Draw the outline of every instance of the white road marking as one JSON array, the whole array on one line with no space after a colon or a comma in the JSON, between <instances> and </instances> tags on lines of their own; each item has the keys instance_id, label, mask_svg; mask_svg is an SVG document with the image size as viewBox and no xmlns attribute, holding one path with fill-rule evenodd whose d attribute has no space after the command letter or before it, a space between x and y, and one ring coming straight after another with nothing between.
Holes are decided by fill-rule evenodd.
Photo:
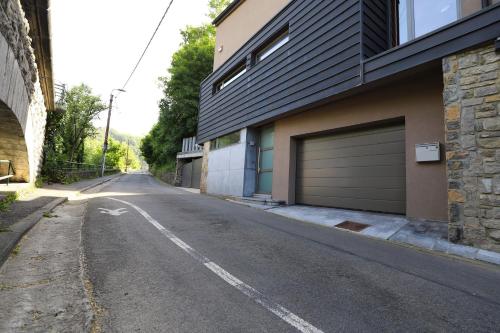
<instances>
[{"instance_id":1,"label":"white road marking","mask_svg":"<svg viewBox=\"0 0 500 333\"><path fill-rule=\"evenodd\" d=\"M293 313L284 307L276 303L257 290L243 282L222 268L187 244L161 225L145 211L139 207L129 202L122 200L108 197L108 199L120 202L130 206L140 213L145 219L153 225L166 237L179 247L214 273L223 280L277 316L301 332L308 333L322 333L324 332Z\"/></svg>"},{"instance_id":2,"label":"white road marking","mask_svg":"<svg viewBox=\"0 0 500 333\"><path fill-rule=\"evenodd\" d=\"M103 208L98 208L102 214L106 214L114 216L119 216L123 214L128 212L125 208L121 208L114 210Z\"/></svg>"}]
</instances>

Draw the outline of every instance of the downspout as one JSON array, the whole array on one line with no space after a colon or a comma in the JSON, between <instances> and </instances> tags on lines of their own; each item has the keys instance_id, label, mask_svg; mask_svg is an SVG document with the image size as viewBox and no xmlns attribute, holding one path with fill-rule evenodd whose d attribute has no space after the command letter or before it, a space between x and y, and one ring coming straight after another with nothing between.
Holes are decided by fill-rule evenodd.
<instances>
[{"instance_id":1,"label":"downspout","mask_svg":"<svg viewBox=\"0 0 500 333\"><path fill-rule=\"evenodd\" d=\"M363 85L365 80L364 79L364 57L365 59L364 50L364 8L363 4L364 0L359 0L360 25L360 81L359 85Z\"/></svg>"}]
</instances>

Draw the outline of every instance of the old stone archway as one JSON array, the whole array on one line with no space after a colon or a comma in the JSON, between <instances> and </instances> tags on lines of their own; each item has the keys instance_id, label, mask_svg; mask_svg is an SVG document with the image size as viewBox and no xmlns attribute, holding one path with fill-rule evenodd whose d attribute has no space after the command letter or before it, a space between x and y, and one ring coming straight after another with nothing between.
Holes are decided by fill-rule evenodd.
<instances>
[{"instance_id":1,"label":"old stone archway","mask_svg":"<svg viewBox=\"0 0 500 333\"><path fill-rule=\"evenodd\" d=\"M14 114L4 103L0 101L0 159L12 161L15 171L15 176L10 180L17 181L24 181L28 182L30 179L29 164L29 160L27 148L22 128ZM8 164L0 164L0 174L3 175L7 174Z\"/></svg>"},{"instance_id":2,"label":"old stone archway","mask_svg":"<svg viewBox=\"0 0 500 333\"><path fill-rule=\"evenodd\" d=\"M54 110L54 101L51 64L48 3L42 3L32 0L2 0L0 4L0 160L12 160L15 171L14 181L34 182L40 169L46 119L46 110ZM6 175L6 165L0 165L0 175Z\"/></svg>"}]
</instances>

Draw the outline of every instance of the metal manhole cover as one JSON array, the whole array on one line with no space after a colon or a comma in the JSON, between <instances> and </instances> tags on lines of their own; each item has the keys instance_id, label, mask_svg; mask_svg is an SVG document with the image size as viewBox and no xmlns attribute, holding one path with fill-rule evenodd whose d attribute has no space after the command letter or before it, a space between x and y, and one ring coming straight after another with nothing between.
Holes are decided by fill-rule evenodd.
<instances>
[{"instance_id":1,"label":"metal manhole cover","mask_svg":"<svg viewBox=\"0 0 500 333\"><path fill-rule=\"evenodd\" d=\"M335 227L350 230L356 232L357 232L361 231L370 226L370 225L357 222L349 221L345 221L341 223L336 225Z\"/></svg>"}]
</instances>

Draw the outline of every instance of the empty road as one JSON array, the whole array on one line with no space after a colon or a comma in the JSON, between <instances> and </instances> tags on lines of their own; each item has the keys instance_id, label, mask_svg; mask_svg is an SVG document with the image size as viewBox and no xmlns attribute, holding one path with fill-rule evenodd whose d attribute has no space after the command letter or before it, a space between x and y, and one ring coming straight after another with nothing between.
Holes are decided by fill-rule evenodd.
<instances>
[{"instance_id":1,"label":"empty road","mask_svg":"<svg viewBox=\"0 0 500 333\"><path fill-rule=\"evenodd\" d=\"M97 302L104 310L101 322L104 332L401 332L500 332L500 270L495 267L432 254L338 230L295 221L263 211L208 196L191 193L161 184L149 175L131 173L104 188L89 201L83 231L83 242L88 274L93 284Z\"/></svg>"}]
</instances>

